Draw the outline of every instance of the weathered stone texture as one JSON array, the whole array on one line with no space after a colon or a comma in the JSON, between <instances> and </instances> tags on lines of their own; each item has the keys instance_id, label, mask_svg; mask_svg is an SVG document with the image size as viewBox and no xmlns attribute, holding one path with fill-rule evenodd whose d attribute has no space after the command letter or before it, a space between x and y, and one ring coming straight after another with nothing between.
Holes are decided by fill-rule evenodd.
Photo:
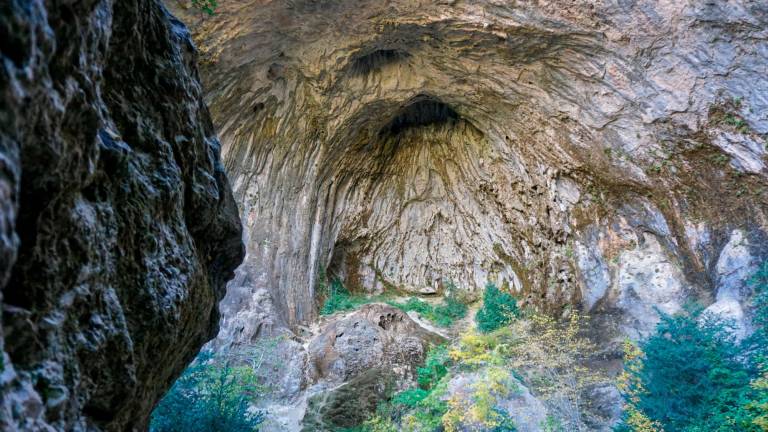
<instances>
[{"instance_id":1,"label":"weathered stone texture","mask_svg":"<svg viewBox=\"0 0 768 432\"><path fill-rule=\"evenodd\" d=\"M761 1L513 1L481 0L454 2L397 0L289 1L229 0L212 19L188 15L204 58L203 76L214 119L221 132L224 156L244 222L248 255L240 283L223 304L238 331L227 335L246 340L264 328L248 319L274 315L268 325L310 323L316 315L316 277L322 268L345 278L351 288L372 291L394 288L417 292L432 291L449 278L467 290L478 289L488 279L510 286L528 303L557 312L566 304L580 302L593 312L622 313L621 326L637 336L653 326L657 304L671 311L692 297L710 305L721 279L716 270L719 254L735 229L756 240L765 237L768 205L764 144L768 130L768 5ZM755 261L766 257L765 241L752 241L746 246Z\"/></svg>"},{"instance_id":2,"label":"weathered stone texture","mask_svg":"<svg viewBox=\"0 0 768 432\"><path fill-rule=\"evenodd\" d=\"M130 430L143 428L154 403L218 327L217 302L224 296L224 285L243 256L239 217L219 156L219 146L197 76L196 52L186 28L154 0L64 2L60 1L12 0L0 4L0 282L3 304L0 423L1 430Z\"/></svg>"}]
</instances>

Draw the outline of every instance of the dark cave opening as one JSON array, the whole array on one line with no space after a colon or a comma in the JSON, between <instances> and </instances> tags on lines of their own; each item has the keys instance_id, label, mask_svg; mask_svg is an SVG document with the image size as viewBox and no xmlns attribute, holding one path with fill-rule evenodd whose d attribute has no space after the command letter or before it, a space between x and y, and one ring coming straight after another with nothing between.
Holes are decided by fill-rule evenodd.
<instances>
[{"instance_id":1,"label":"dark cave opening","mask_svg":"<svg viewBox=\"0 0 768 432\"><path fill-rule=\"evenodd\" d=\"M400 62L406 60L411 57L409 52L397 49L380 49L363 54L358 54L352 58L348 67L349 73L353 76L364 76L376 70L380 70L383 66Z\"/></svg>"},{"instance_id":2,"label":"dark cave opening","mask_svg":"<svg viewBox=\"0 0 768 432\"><path fill-rule=\"evenodd\" d=\"M438 124L453 124L460 118L459 114L451 107L433 96L425 95L418 95L412 99L398 112L396 116L385 125L379 132L379 137L393 136L399 134L405 130L410 128Z\"/></svg>"}]
</instances>

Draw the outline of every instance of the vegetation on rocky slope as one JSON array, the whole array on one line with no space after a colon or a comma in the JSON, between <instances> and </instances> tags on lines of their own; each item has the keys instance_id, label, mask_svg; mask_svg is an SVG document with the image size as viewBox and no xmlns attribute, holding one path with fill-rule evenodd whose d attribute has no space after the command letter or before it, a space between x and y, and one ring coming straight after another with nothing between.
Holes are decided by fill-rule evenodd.
<instances>
[{"instance_id":1,"label":"vegetation on rocky slope","mask_svg":"<svg viewBox=\"0 0 768 432\"><path fill-rule=\"evenodd\" d=\"M737 340L731 324L717 316L704 313L698 307L690 307L686 313L673 316L664 315L654 334L638 346L630 342L626 343L625 369L618 382L626 398L624 418L616 431L649 432L672 431L694 432L713 431L746 431L763 432L768 430L768 388L766 384L768 341L765 325L768 320L768 262L752 278L755 295L753 300L755 332L743 341Z\"/></svg>"},{"instance_id":2,"label":"vegetation on rocky slope","mask_svg":"<svg viewBox=\"0 0 768 432\"><path fill-rule=\"evenodd\" d=\"M319 285L319 292L323 293L325 299L320 311L320 315L329 315L339 312L352 310L365 304L377 302L384 302L405 312L414 311L420 316L441 327L449 327L456 321L465 317L467 312L467 300L461 296L460 292L453 283L448 281L445 295L441 302L436 305L412 296L403 301L396 300L392 294L386 292L380 295L352 294L338 278L332 278L329 284L322 280Z\"/></svg>"},{"instance_id":3,"label":"vegetation on rocky slope","mask_svg":"<svg viewBox=\"0 0 768 432\"><path fill-rule=\"evenodd\" d=\"M421 366L417 368L412 385L396 392L393 386L366 420L345 432L446 432L470 430L501 432L522 430L563 431L590 431L597 415L588 395L596 389L618 386L625 400L623 418L613 427L617 432L708 431L732 431L765 432L768 428L768 369L766 363L768 348L768 262L752 278L755 332L743 340L737 340L729 323L692 305L683 314L663 315L654 333L638 343L626 341L624 370L615 381L593 363L600 357L597 348L585 334L590 320L572 309L561 319L518 307L514 296L490 283L485 288L482 305L475 316L476 327L466 329L454 343L432 346ZM250 366L238 359L201 354L154 411L152 431L192 431L204 423L209 430L257 430L265 414L248 408L262 390ZM451 293L439 307L416 299L397 304L405 310L415 310L424 317L432 313L457 319L467 313L467 306ZM337 281L323 307L327 313L352 309L372 300L368 297L352 295ZM391 298L378 297L374 300L392 302Z\"/></svg>"}]
</instances>

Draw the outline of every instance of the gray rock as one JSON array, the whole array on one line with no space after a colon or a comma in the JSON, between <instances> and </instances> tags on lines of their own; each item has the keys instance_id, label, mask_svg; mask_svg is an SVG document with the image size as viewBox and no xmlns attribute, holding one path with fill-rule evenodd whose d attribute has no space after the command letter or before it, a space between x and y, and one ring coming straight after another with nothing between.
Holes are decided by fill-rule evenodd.
<instances>
[{"instance_id":1,"label":"gray rock","mask_svg":"<svg viewBox=\"0 0 768 432\"><path fill-rule=\"evenodd\" d=\"M529 390L511 375L503 383L501 391L491 391L491 396L496 402L495 407L501 411L507 413L513 421L517 431L524 432L536 432L543 431L547 416L547 410L543 403L532 395ZM450 400L460 408L468 412L475 402L473 398L478 386L487 386L488 370L484 369L476 372L458 374L449 381L445 398ZM461 431L467 431L486 430L482 424L474 421L467 415L462 423L456 426Z\"/></svg>"},{"instance_id":2,"label":"gray rock","mask_svg":"<svg viewBox=\"0 0 768 432\"><path fill-rule=\"evenodd\" d=\"M762 172L765 168L766 144L759 141L759 138L741 133L735 133L724 131L716 136L714 143L731 157L730 164L735 168L743 172L748 172L758 174Z\"/></svg>"},{"instance_id":3,"label":"gray rock","mask_svg":"<svg viewBox=\"0 0 768 432\"><path fill-rule=\"evenodd\" d=\"M618 300L616 305L625 312L624 333L637 339L646 336L652 332L659 320L659 313L672 314L681 310L686 298L685 279L677 265L665 253L655 236L646 234L641 244L635 249L622 252L619 258L617 281Z\"/></svg>"},{"instance_id":4,"label":"gray rock","mask_svg":"<svg viewBox=\"0 0 768 432\"><path fill-rule=\"evenodd\" d=\"M334 319L315 337L309 342L308 349L311 375L314 381L320 380L338 383L346 381L372 368L385 368L391 371L402 380L409 380L415 377L416 367L422 363L430 345L445 342L444 338L421 327L404 312L386 304L375 303L365 305L358 310Z\"/></svg>"},{"instance_id":5,"label":"gray rock","mask_svg":"<svg viewBox=\"0 0 768 432\"><path fill-rule=\"evenodd\" d=\"M206 340L214 336L218 326L217 302L223 297L225 283L243 255L239 217L219 156L219 145L205 104L196 69L197 56L188 31L155 0L102 1L75 2L10 1L3 4L0 19L0 284L2 288L3 322L0 337L3 361L0 382L0 428L4 431L58 430L62 431L137 430L145 427L150 410Z\"/></svg>"},{"instance_id":6,"label":"gray rock","mask_svg":"<svg viewBox=\"0 0 768 432\"><path fill-rule=\"evenodd\" d=\"M750 278L757 268L757 263L750 251L748 241L743 230L734 230L730 235L728 242L723 248L717 261L715 269L717 280L717 288L715 302L706 308L706 312L716 314L720 317L731 321L736 331L737 338L742 338L748 334L750 330L749 320L745 313L744 308L752 292L748 282Z\"/></svg>"},{"instance_id":7,"label":"gray rock","mask_svg":"<svg viewBox=\"0 0 768 432\"><path fill-rule=\"evenodd\" d=\"M765 192L755 185L756 198L747 198L731 175L734 169L758 174L754 182L765 184L759 135L768 132L768 100L756 89L768 87L765 30L766 5L751 2L606 2L580 1L415 3L409 0L325 2L273 2L256 6L247 0L222 2L215 20L186 15L194 27L205 61L202 73L248 236L245 271L250 275L228 304L247 309L254 292L269 292L276 318L292 328L316 319L317 276L324 267L360 291L431 291L449 278L466 291L479 291L488 280L511 287L527 303L555 311L583 299L586 306L612 305L617 267L612 253L601 255L583 240L590 225L606 227L622 217L638 239L642 231L654 233L676 274L663 265L669 277L688 276L695 292L714 287L706 272L710 260L688 242L684 221L704 222L713 233L749 223L741 215L765 229ZM745 121L740 130L717 123L711 115L719 106ZM260 325L230 322L255 333ZM683 282L664 284L675 291ZM734 165L712 163L730 158ZM643 259L639 254L628 254L625 259ZM642 261L633 267L657 265Z\"/></svg>"}]
</instances>

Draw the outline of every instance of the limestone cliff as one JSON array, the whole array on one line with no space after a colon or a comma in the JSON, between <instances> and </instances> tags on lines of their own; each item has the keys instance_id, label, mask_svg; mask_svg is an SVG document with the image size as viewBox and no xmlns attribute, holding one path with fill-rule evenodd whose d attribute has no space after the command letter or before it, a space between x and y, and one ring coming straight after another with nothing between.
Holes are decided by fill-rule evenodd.
<instances>
[{"instance_id":1,"label":"limestone cliff","mask_svg":"<svg viewBox=\"0 0 768 432\"><path fill-rule=\"evenodd\" d=\"M197 76L197 54L186 28L154 0L94 0L73 2L13 0L0 4L0 282L2 289L3 323L0 329L0 428L5 431L59 430L63 431L142 430L153 405L200 348L218 329L217 301L224 295L224 286L243 257L240 222L232 194L219 159L219 146Z\"/></svg>"},{"instance_id":2,"label":"limestone cliff","mask_svg":"<svg viewBox=\"0 0 768 432\"><path fill-rule=\"evenodd\" d=\"M489 279L511 287L530 304L556 312L576 303L604 318L605 325L621 334L642 335L655 325L657 308L671 313L693 298L743 319L744 278L766 252L766 135L768 131L768 6L764 2L636 1L413 1L409 0L275 1L229 0L210 19L188 15L203 56L203 79L246 231L247 257L225 300L222 338L245 342L277 325L309 323L316 316L316 277L324 267L358 290L436 291L449 279L472 291Z\"/></svg>"}]
</instances>

